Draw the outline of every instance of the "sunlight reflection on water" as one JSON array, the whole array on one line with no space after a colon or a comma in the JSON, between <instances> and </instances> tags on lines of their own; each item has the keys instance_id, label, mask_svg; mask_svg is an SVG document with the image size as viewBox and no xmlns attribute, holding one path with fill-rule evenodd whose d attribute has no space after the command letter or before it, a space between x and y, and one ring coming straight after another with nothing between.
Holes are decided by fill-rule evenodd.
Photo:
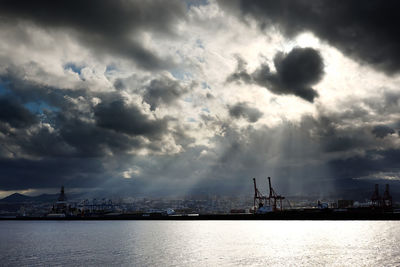
<instances>
[{"instance_id":1,"label":"sunlight reflection on water","mask_svg":"<svg viewBox=\"0 0 400 267\"><path fill-rule=\"evenodd\" d=\"M400 234L400 223L391 221L30 221L0 221L0 259L1 265L12 266L19 265L74 265L167 266L235 266L239 265L258 266L374 266L400 266Z\"/></svg>"}]
</instances>

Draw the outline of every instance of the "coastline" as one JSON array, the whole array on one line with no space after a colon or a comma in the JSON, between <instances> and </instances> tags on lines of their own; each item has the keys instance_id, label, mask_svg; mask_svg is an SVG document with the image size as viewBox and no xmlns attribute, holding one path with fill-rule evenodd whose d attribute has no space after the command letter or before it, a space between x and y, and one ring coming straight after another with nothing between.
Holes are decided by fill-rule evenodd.
<instances>
[{"instance_id":1,"label":"coastline","mask_svg":"<svg viewBox=\"0 0 400 267\"><path fill-rule=\"evenodd\" d=\"M48 220L52 221L56 220L65 221L103 220L182 220L250 220L396 220L400 220L400 213L386 212L333 212L329 211L317 212L305 212L295 211L297 212L288 211L286 212L279 212L263 214L203 214L175 215L171 216L156 214L137 214L105 215L90 216L84 217L79 216L55 217L22 217L24 216L16 217L0 217L0 220L40 220L44 221Z\"/></svg>"}]
</instances>

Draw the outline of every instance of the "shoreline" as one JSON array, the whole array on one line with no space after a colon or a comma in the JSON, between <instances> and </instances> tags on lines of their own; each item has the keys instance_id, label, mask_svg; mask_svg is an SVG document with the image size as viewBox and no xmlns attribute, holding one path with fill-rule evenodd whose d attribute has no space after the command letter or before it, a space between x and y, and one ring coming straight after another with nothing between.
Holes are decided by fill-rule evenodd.
<instances>
[{"instance_id":1,"label":"shoreline","mask_svg":"<svg viewBox=\"0 0 400 267\"><path fill-rule=\"evenodd\" d=\"M348 212L276 212L278 213L258 214L217 214L183 215L175 215L171 216L156 214L149 214L144 216L139 214L104 215L81 217L82 216L59 217L0 217L0 220L30 220L55 221L53 220L66 221L103 220L182 220L258 220L396 220L400 220L400 213L370 213Z\"/></svg>"}]
</instances>

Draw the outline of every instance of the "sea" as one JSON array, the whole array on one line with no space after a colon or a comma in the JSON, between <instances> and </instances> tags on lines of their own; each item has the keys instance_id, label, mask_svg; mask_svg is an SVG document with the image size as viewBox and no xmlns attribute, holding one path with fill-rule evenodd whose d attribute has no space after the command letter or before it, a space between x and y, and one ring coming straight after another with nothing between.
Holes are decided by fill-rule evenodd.
<instances>
[{"instance_id":1,"label":"sea","mask_svg":"<svg viewBox=\"0 0 400 267\"><path fill-rule=\"evenodd\" d=\"M400 266L400 222L394 221L0 221L0 266L203 266L373 266Z\"/></svg>"}]
</instances>

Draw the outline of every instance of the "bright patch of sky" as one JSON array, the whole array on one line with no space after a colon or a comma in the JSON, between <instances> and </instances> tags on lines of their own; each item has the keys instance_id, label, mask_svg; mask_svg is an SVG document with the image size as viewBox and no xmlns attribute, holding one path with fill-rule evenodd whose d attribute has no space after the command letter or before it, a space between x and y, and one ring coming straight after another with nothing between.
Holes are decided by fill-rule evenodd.
<instances>
[{"instance_id":1,"label":"bright patch of sky","mask_svg":"<svg viewBox=\"0 0 400 267\"><path fill-rule=\"evenodd\" d=\"M35 102L31 102L24 104L25 107L33 113L42 114L44 110L55 111L59 111L60 109L56 107L48 105L46 102L42 101L39 101Z\"/></svg>"},{"instance_id":2,"label":"bright patch of sky","mask_svg":"<svg viewBox=\"0 0 400 267\"><path fill-rule=\"evenodd\" d=\"M74 72L78 74L79 75L81 75L81 71L84 67L85 66L80 66L70 62L71 63L68 63L64 65L64 69L73 71Z\"/></svg>"}]
</instances>

